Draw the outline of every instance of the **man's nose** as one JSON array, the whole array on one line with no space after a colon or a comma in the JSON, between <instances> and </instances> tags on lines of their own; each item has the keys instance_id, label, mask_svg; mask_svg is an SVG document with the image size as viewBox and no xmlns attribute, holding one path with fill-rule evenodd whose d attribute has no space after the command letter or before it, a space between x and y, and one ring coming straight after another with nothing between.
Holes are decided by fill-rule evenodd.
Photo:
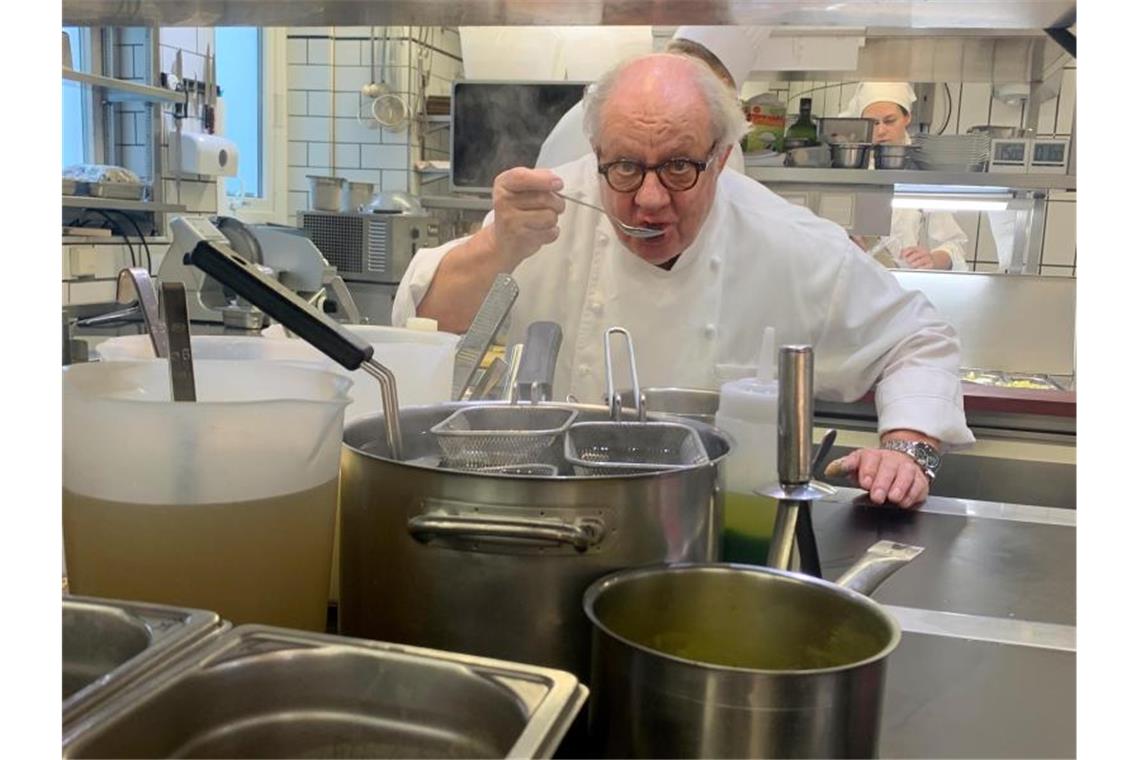
<instances>
[{"instance_id":1,"label":"man's nose","mask_svg":"<svg viewBox=\"0 0 1140 760\"><path fill-rule=\"evenodd\" d=\"M656 210L667 206L671 201L671 196L669 192L661 183L655 171L648 171L642 184L636 193L634 198L636 206L646 210Z\"/></svg>"}]
</instances>

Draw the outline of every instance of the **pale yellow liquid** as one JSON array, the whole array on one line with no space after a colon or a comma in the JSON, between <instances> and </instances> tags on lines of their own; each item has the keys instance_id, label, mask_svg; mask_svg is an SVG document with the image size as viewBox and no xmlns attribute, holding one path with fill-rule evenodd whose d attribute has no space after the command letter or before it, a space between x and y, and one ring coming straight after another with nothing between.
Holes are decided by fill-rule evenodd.
<instances>
[{"instance_id":1,"label":"pale yellow liquid","mask_svg":"<svg viewBox=\"0 0 1140 760\"><path fill-rule=\"evenodd\" d=\"M725 497L725 524L723 548L723 560L730 562L765 565L778 505L778 501L773 498L751 494L728 492Z\"/></svg>"},{"instance_id":2,"label":"pale yellow liquid","mask_svg":"<svg viewBox=\"0 0 1140 760\"><path fill-rule=\"evenodd\" d=\"M338 486L336 478L312 489L272 498L231 503L198 505L159 505L124 503L86 497L63 489L64 533L69 585L72 593L211 610L235 624L257 623L317 631L325 631Z\"/></svg>"}]
</instances>

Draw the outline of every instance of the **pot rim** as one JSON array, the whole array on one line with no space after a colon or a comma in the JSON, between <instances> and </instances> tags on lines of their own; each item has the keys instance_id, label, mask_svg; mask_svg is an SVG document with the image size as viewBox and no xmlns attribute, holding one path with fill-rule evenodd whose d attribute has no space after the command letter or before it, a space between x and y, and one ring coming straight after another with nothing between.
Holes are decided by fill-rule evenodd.
<instances>
[{"instance_id":1,"label":"pot rim","mask_svg":"<svg viewBox=\"0 0 1140 760\"><path fill-rule=\"evenodd\" d=\"M774 677L792 677L833 674L857 669L885 659L896 649L901 640L901 628L896 620L871 598L826 580L803 574L766 567L735 563L715 562L687 562L644 566L616 571L596 580L587 589L583 597L583 609L595 629L626 646L646 655L702 670ZM718 572L745 572L750 574L773 575L825 589L863 608L883 620L890 630L890 639L877 653L861 660L825 668L785 670L774 670L713 664L669 654L652 648L618 634L600 620L594 609L597 599L611 587L648 576L683 573L689 570L710 570Z\"/></svg>"},{"instance_id":2,"label":"pot rim","mask_svg":"<svg viewBox=\"0 0 1140 760\"><path fill-rule=\"evenodd\" d=\"M386 464L443 474L463 477L472 476L514 480L529 480L551 482L608 481L618 479L666 477L672 475L689 473L706 468L717 468L731 453L737 442L732 436L714 425L675 415L651 412L647 416L647 421L677 422L690 426L699 425L698 432L705 429L723 439L726 444L726 450L718 456L710 456L707 462L662 471L633 473L619 472L614 474L581 476L577 475L534 475L445 468L413 461L400 461L378 453L363 450L360 446L348 443L347 438L353 429L371 424L384 428L379 421L383 416L382 410L361 416L345 423L342 437L342 446L357 455ZM468 406L479 405L508 405L508 401L488 401L470 402L451 401L442 403L401 407L401 412L420 411L430 409L453 412ZM568 402L545 402L551 406L574 409L578 411L610 413L608 406Z\"/></svg>"}]
</instances>

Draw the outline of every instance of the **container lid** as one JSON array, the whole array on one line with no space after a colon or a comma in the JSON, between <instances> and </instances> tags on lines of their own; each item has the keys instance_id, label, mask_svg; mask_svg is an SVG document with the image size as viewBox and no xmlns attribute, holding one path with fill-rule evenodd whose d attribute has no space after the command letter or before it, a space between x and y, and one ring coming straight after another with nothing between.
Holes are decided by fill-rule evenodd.
<instances>
[{"instance_id":1,"label":"container lid","mask_svg":"<svg viewBox=\"0 0 1140 760\"><path fill-rule=\"evenodd\" d=\"M718 417L723 416L747 419L770 416L770 410L774 410L778 395L778 382L776 376L776 348L775 331L773 327L766 327L764 333L760 353L760 360L755 376L731 381L722 386Z\"/></svg>"},{"instance_id":2,"label":"container lid","mask_svg":"<svg viewBox=\"0 0 1140 760\"><path fill-rule=\"evenodd\" d=\"M434 319L421 317L410 317L404 326L408 329L427 332L434 332L438 331L438 321Z\"/></svg>"}]
</instances>

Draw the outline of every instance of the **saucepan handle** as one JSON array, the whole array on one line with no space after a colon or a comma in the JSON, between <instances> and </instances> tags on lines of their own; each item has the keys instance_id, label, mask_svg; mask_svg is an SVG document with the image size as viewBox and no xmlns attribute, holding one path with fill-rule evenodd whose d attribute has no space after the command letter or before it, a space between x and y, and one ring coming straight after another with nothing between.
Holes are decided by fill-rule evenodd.
<instances>
[{"instance_id":1,"label":"saucepan handle","mask_svg":"<svg viewBox=\"0 0 1140 760\"><path fill-rule=\"evenodd\" d=\"M838 585L864 595L869 596L888 578L901 567L907 564L923 551L923 547L919 547L886 540L882 540L872 545L857 562L836 581Z\"/></svg>"},{"instance_id":2,"label":"saucepan handle","mask_svg":"<svg viewBox=\"0 0 1140 760\"><path fill-rule=\"evenodd\" d=\"M426 543L438 538L455 538L490 541L533 541L569 545L581 553L601 542L605 532L603 522L590 518L583 518L570 523L562 521L513 518L486 515L472 516L445 514L417 515L408 521L409 533L418 541Z\"/></svg>"}]
</instances>

